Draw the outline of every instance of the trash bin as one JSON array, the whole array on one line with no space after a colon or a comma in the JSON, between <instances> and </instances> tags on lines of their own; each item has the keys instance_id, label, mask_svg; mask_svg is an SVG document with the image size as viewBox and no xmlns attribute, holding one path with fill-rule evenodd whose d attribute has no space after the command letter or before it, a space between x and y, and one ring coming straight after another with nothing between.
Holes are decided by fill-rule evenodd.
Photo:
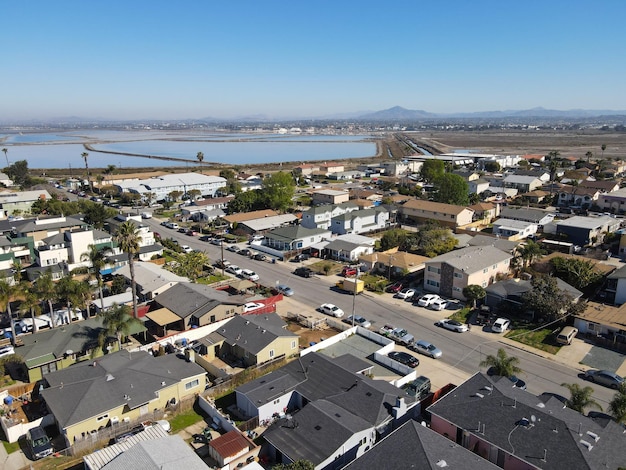
<instances>
[{"instance_id":1,"label":"trash bin","mask_svg":"<svg viewBox=\"0 0 626 470\"><path fill-rule=\"evenodd\" d=\"M272 264L275 264L276 263L276 259L274 258L272 258Z\"/></svg>"}]
</instances>

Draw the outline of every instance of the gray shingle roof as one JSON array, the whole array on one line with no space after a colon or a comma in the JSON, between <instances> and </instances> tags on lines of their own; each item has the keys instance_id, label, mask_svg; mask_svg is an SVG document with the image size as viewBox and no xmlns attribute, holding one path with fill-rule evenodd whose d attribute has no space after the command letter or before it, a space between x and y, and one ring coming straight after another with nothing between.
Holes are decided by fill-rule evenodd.
<instances>
[{"instance_id":1,"label":"gray shingle roof","mask_svg":"<svg viewBox=\"0 0 626 470\"><path fill-rule=\"evenodd\" d=\"M45 376L50 387L42 390L42 396L62 429L126 404L131 409L138 407L154 399L156 391L160 391L188 378L204 374L204 369L195 363L186 361L174 355L154 357L146 352L134 352L122 351L101 357L93 361L85 361L68 368L51 373Z\"/></svg>"},{"instance_id":2,"label":"gray shingle roof","mask_svg":"<svg viewBox=\"0 0 626 470\"><path fill-rule=\"evenodd\" d=\"M239 305L245 304L246 300L240 296L231 296L227 293L202 284L186 283L181 282L163 292L155 299L158 304L168 309L183 319L193 314L193 315L198 318L210 311L220 304Z\"/></svg>"},{"instance_id":3,"label":"gray shingle roof","mask_svg":"<svg viewBox=\"0 0 626 470\"><path fill-rule=\"evenodd\" d=\"M472 246L456 250L440 255L425 263L428 264L439 262L444 262L452 266L457 269L470 273L510 259L512 256L492 246Z\"/></svg>"},{"instance_id":4,"label":"gray shingle roof","mask_svg":"<svg viewBox=\"0 0 626 470\"><path fill-rule=\"evenodd\" d=\"M556 400L545 402L530 393L511 387L508 379L502 378L496 383L484 374L479 372L428 408L429 412L495 446L538 468L559 470L617 468L626 462L623 428L614 422L603 422L604 426L579 413L567 408ZM530 420L533 415L536 419L534 425L521 425L522 418ZM586 441L594 447L590 450L580 441ZM480 422L481 432L476 431ZM598 436L597 442L593 436Z\"/></svg>"}]
</instances>

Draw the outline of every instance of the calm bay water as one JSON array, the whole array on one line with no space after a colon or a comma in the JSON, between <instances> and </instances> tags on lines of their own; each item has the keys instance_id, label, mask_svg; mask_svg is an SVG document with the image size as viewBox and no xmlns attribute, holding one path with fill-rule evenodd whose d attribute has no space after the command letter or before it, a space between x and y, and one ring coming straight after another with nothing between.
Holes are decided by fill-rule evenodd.
<instances>
[{"instance_id":1,"label":"calm bay water","mask_svg":"<svg viewBox=\"0 0 626 470\"><path fill-rule=\"evenodd\" d=\"M0 134L0 146L7 149L9 164L19 160L27 160L30 168L84 168L84 161L81 155L85 151L89 152L88 162L90 167L95 168L113 165L120 167L138 167L197 166L196 154L203 152L205 165L213 162L237 165L283 162L297 162L313 160L321 161L339 159L369 157L376 154L376 144L366 136L307 135L191 133L123 131L78 130L70 132L52 133ZM170 161L122 155L115 155L86 150L82 143L87 143L97 150L188 159L193 162Z\"/></svg>"}]
</instances>

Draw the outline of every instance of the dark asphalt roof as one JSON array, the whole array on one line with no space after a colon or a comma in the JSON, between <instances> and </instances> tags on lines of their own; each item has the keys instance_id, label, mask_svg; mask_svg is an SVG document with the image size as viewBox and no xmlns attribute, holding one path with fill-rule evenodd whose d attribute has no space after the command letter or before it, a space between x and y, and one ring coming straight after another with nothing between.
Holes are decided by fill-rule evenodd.
<instances>
[{"instance_id":1,"label":"dark asphalt roof","mask_svg":"<svg viewBox=\"0 0 626 470\"><path fill-rule=\"evenodd\" d=\"M167 308L174 313L182 318L186 318L192 314L198 318L210 311L220 304L241 305L245 304L246 300L240 296L230 296L226 291L219 291L211 287L205 285L192 283L178 283L160 294L155 300L161 306Z\"/></svg>"}]
</instances>

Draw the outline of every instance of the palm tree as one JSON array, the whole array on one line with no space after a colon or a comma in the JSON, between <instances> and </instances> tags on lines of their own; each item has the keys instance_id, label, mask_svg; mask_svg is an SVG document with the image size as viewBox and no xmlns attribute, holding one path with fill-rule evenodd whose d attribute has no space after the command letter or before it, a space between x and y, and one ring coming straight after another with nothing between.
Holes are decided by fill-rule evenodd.
<instances>
[{"instance_id":1,"label":"palm tree","mask_svg":"<svg viewBox=\"0 0 626 470\"><path fill-rule=\"evenodd\" d=\"M612 399L609 403L609 408L608 408L610 412L618 423L626 423L626 385L622 384Z\"/></svg>"},{"instance_id":2,"label":"palm tree","mask_svg":"<svg viewBox=\"0 0 626 470\"><path fill-rule=\"evenodd\" d=\"M128 254L129 269L130 271L133 308L133 317L138 319L137 309L136 284L134 266L134 256L139 250L140 235L133 221L127 220L119 226L115 235L114 239L117 243L122 251Z\"/></svg>"},{"instance_id":3,"label":"palm tree","mask_svg":"<svg viewBox=\"0 0 626 470\"><path fill-rule=\"evenodd\" d=\"M522 267L525 268L533 264L533 262L540 258L543 254L543 250L539 244L531 240L527 240L517 251L518 255L523 261Z\"/></svg>"},{"instance_id":4,"label":"palm tree","mask_svg":"<svg viewBox=\"0 0 626 470\"><path fill-rule=\"evenodd\" d=\"M101 271L107 265L107 254L111 254L111 249L107 247L100 249L95 245L91 244L88 247L88 251L84 253L80 256L81 261L89 261L91 265L92 273L96 280L101 304L101 309L104 309L104 305L102 285L103 285Z\"/></svg>"},{"instance_id":5,"label":"palm tree","mask_svg":"<svg viewBox=\"0 0 626 470\"><path fill-rule=\"evenodd\" d=\"M88 164L88 155L90 155L86 152L82 152L81 157L84 159L87 177L88 183L89 189L90 187L91 192L93 192L93 188L91 184L90 175Z\"/></svg>"},{"instance_id":6,"label":"palm tree","mask_svg":"<svg viewBox=\"0 0 626 470\"><path fill-rule=\"evenodd\" d=\"M24 299L20 305L20 312L23 316L30 313L33 325L33 334L37 333L38 327L35 321L35 317L41 315L41 310L40 301L35 291L31 289L29 284L23 284L21 288L24 295Z\"/></svg>"},{"instance_id":7,"label":"palm tree","mask_svg":"<svg viewBox=\"0 0 626 470\"><path fill-rule=\"evenodd\" d=\"M200 169L202 175L202 163L204 159L204 155L203 152L198 152L196 157L200 164Z\"/></svg>"},{"instance_id":8,"label":"palm tree","mask_svg":"<svg viewBox=\"0 0 626 470\"><path fill-rule=\"evenodd\" d=\"M53 309L53 302L57 297L57 293L55 284L52 278L52 275L50 269L37 278L34 284L34 290L42 302L47 302L49 313L51 320L51 327L56 328L56 322Z\"/></svg>"},{"instance_id":9,"label":"palm tree","mask_svg":"<svg viewBox=\"0 0 626 470\"><path fill-rule=\"evenodd\" d=\"M508 377L516 375L522 372L522 369L518 367L519 359L514 356L508 356L506 352L503 348L499 348L496 355L497 356L489 355L484 360L479 363L480 367L488 367L493 371L493 375Z\"/></svg>"},{"instance_id":10,"label":"palm tree","mask_svg":"<svg viewBox=\"0 0 626 470\"><path fill-rule=\"evenodd\" d=\"M581 388L578 384L573 384L563 383L562 386L566 387L570 392L570 398L565 402L566 406L584 415L584 408L593 407L602 410L602 407L594 400L591 397L594 391L592 387L586 386Z\"/></svg>"},{"instance_id":11,"label":"palm tree","mask_svg":"<svg viewBox=\"0 0 626 470\"><path fill-rule=\"evenodd\" d=\"M601 145L602 155L602 159L604 155L604 151L605 151L607 146L605 145L607 144L603 144Z\"/></svg>"},{"instance_id":12,"label":"palm tree","mask_svg":"<svg viewBox=\"0 0 626 470\"><path fill-rule=\"evenodd\" d=\"M7 154L8 150L7 148L2 148L2 151L5 155L6 161L7 163L7 167L11 166L9 164L9 163Z\"/></svg>"},{"instance_id":13,"label":"palm tree","mask_svg":"<svg viewBox=\"0 0 626 470\"><path fill-rule=\"evenodd\" d=\"M68 276L61 279L56 285L58 298L65 302L69 318L70 323L72 318L71 310L72 306L81 304L83 299L81 293L82 289L84 289L81 285L82 283Z\"/></svg>"},{"instance_id":14,"label":"palm tree","mask_svg":"<svg viewBox=\"0 0 626 470\"><path fill-rule=\"evenodd\" d=\"M16 335L15 330L15 326L12 312L11 307L11 299L15 293L15 287L4 280L0 280L0 304L6 311L9 317L10 324L11 330L11 340L13 345L15 346Z\"/></svg>"},{"instance_id":15,"label":"palm tree","mask_svg":"<svg viewBox=\"0 0 626 470\"><path fill-rule=\"evenodd\" d=\"M587 151L585 155L587 159L587 163L589 163L591 158L593 157L593 153L591 151Z\"/></svg>"},{"instance_id":16,"label":"palm tree","mask_svg":"<svg viewBox=\"0 0 626 470\"><path fill-rule=\"evenodd\" d=\"M103 324L105 331L99 336L99 343L101 347L106 343L106 339L114 334L117 339L119 350L122 350L122 337L128 335L132 326L135 324L140 324L140 320L131 316L128 305L122 305L114 304L110 309L100 314L103 319Z\"/></svg>"}]
</instances>

